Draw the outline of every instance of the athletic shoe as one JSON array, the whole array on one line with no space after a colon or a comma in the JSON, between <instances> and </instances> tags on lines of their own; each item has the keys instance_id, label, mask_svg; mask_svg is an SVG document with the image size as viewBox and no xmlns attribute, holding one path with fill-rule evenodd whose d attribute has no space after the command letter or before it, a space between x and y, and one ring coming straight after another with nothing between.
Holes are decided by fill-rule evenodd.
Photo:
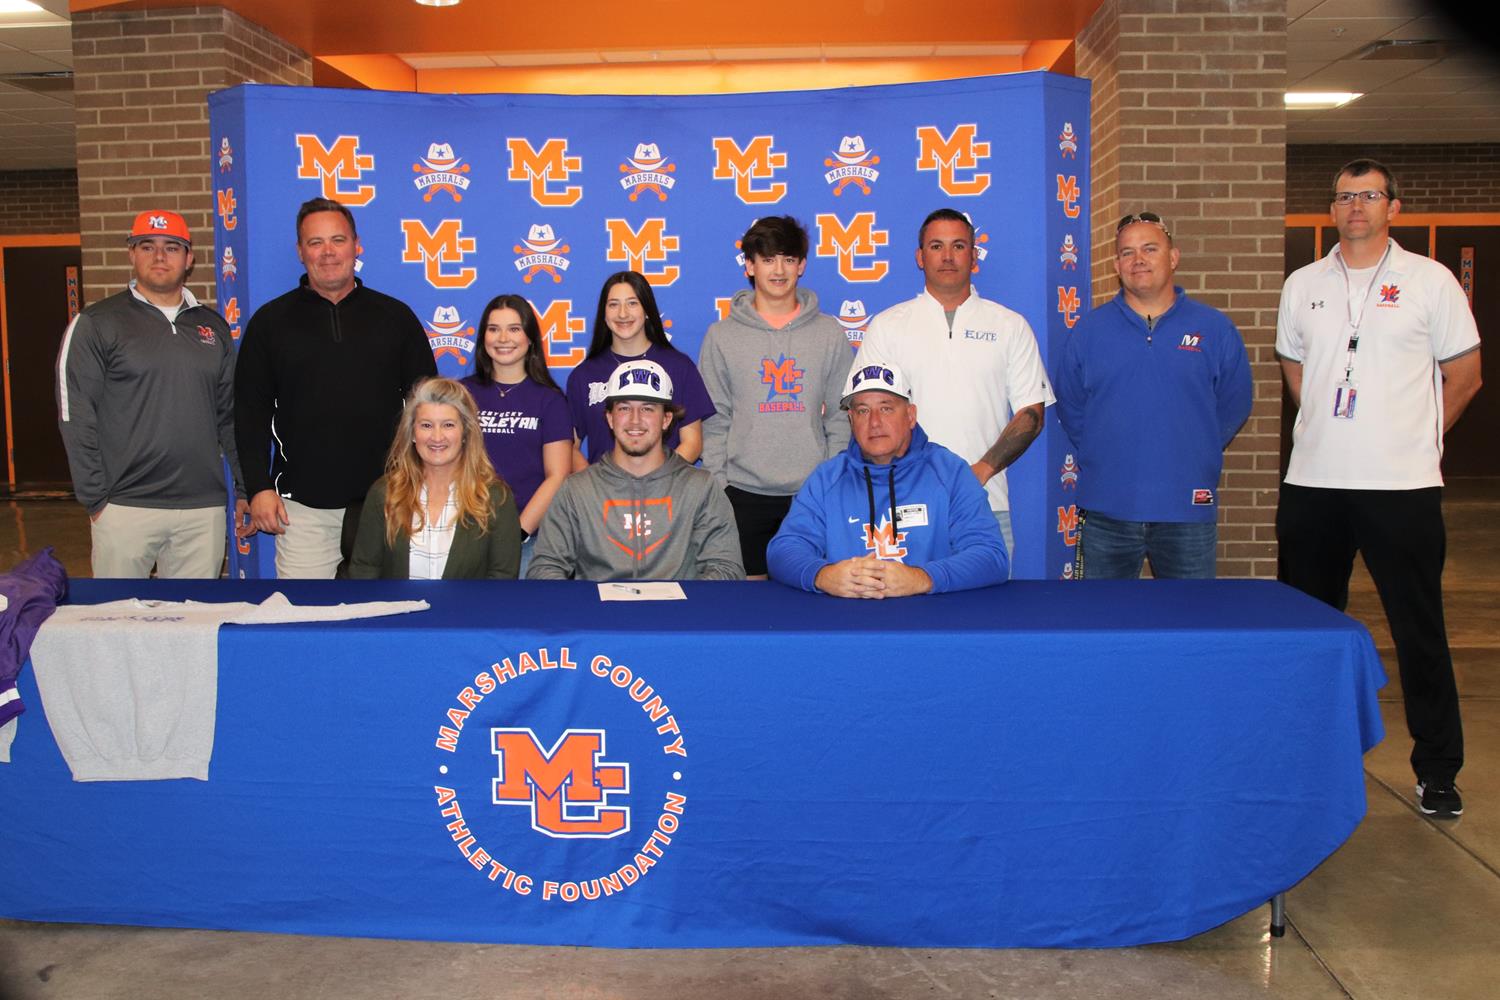
<instances>
[{"instance_id":1,"label":"athletic shoe","mask_svg":"<svg viewBox=\"0 0 1500 1000\"><path fill-rule=\"evenodd\" d=\"M1445 784L1424 779L1417 782L1416 791L1419 798L1419 808L1422 813L1440 818L1450 818L1460 816L1463 811L1462 799L1456 785L1450 782Z\"/></svg>"}]
</instances>

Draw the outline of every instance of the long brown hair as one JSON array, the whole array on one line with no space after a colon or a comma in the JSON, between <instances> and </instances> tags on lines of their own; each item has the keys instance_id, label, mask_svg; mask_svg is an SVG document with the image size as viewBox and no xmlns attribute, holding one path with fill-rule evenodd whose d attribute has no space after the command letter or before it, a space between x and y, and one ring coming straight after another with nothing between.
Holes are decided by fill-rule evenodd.
<instances>
[{"instance_id":1,"label":"long brown hair","mask_svg":"<svg viewBox=\"0 0 1500 1000\"><path fill-rule=\"evenodd\" d=\"M482 441L476 406L471 395L459 382L444 377L429 377L417 383L408 396L385 466L386 497L385 502L386 542L392 546L402 531L410 532L426 524L426 512L419 501L424 478L422 462L415 451L414 432L417 409L424 404L452 406L458 413L463 427L454 490L460 524L473 524L483 533L487 532L491 489L501 490L502 499L508 487L493 469Z\"/></svg>"}]
</instances>

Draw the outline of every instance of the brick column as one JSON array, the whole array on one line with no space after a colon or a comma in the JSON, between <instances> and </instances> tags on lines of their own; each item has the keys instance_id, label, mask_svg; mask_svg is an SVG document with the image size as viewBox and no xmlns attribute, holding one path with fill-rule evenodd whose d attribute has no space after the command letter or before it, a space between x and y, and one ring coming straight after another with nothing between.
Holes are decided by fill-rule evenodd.
<instances>
[{"instance_id":1,"label":"brick column","mask_svg":"<svg viewBox=\"0 0 1500 1000\"><path fill-rule=\"evenodd\" d=\"M90 302L123 288L130 276L122 242L135 213L150 208L165 208L182 213L194 233L196 266L189 288L201 301L214 302L214 215L207 96L210 92L246 82L311 85L310 56L236 14L215 6L164 10L106 10L74 13L72 22L77 130L79 208L86 296Z\"/></svg>"},{"instance_id":2,"label":"brick column","mask_svg":"<svg viewBox=\"0 0 1500 1000\"><path fill-rule=\"evenodd\" d=\"M1220 493L1219 575L1275 577L1274 517L1278 494L1281 383L1274 351L1276 314L1284 272L1286 0L1106 0L1077 39L1077 74L1095 81L1091 113L1093 289L1096 304L1114 295L1118 287L1112 264L1114 225L1122 215L1152 209L1167 219L1183 259L1176 280L1191 296L1226 312L1238 326L1250 355L1256 394L1252 415L1227 453Z\"/></svg>"}]
</instances>

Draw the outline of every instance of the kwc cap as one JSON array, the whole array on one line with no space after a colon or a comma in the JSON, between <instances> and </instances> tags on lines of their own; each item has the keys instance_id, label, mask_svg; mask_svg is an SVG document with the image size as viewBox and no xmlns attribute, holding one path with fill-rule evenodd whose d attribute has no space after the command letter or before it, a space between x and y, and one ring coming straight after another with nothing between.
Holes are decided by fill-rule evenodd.
<instances>
[{"instance_id":1,"label":"kwc cap","mask_svg":"<svg viewBox=\"0 0 1500 1000\"><path fill-rule=\"evenodd\" d=\"M910 383L900 368L893 364L874 362L862 364L856 363L851 369L845 384L841 400L841 408L847 409L851 398L856 394L867 391L883 391L911 401L912 393Z\"/></svg>"},{"instance_id":2,"label":"kwc cap","mask_svg":"<svg viewBox=\"0 0 1500 1000\"><path fill-rule=\"evenodd\" d=\"M159 237L170 239L190 248L192 244L190 233L184 218L175 212L156 210L143 212L137 215L127 238L127 246L132 246L140 240Z\"/></svg>"},{"instance_id":3,"label":"kwc cap","mask_svg":"<svg viewBox=\"0 0 1500 1000\"><path fill-rule=\"evenodd\" d=\"M658 363L649 360L637 359L619 365L610 376L609 385L606 395L606 400L635 400L670 403L673 395L673 386L670 376Z\"/></svg>"}]
</instances>

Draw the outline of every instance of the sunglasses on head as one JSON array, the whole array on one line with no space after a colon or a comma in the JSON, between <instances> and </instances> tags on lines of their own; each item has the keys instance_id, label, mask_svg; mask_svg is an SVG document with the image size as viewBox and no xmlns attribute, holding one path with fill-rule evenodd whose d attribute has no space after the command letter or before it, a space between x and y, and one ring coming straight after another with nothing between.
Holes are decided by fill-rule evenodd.
<instances>
[{"instance_id":1,"label":"sunglasses on head","mask_svg":"<svg viewBox=\"0 0 1500 1000\"><path fill-rule=\"evenodd\" d=\"M1126 227L1137 222L1143 222L1155 225L1161 228L1164 233L1170 237L1170 232L1163 219L1155 213L1147 211L1128 215L1122 218L1117 225L1116 231L1117 235Z\"/></svg>"}]
</instances>

